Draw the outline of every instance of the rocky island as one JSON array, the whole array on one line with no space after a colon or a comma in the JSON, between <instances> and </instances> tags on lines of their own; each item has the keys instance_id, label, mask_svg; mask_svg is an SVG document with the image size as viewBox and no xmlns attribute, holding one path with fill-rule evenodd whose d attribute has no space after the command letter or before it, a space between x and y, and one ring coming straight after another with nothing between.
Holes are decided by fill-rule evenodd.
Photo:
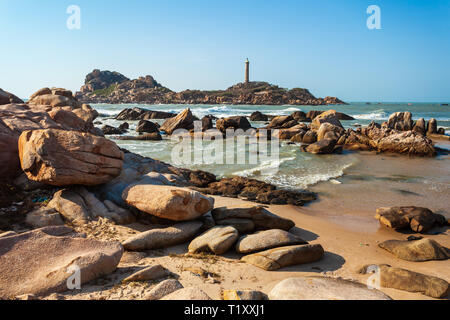
<instances>
[{"instance_id":1,"label":"rocky island","mask_svg":"<svg viewBox=\"0 0 450 320\"><path fill-rule=\"evenodd\" d=\"M234 85L225 90L208 91L194 90L187 90L179 92L175 92L161 85L150 75L132 80L117 72L103 71L97 69L86 76L85 83L76 94L77 99L84 103L108 103L112 104L129 103L152 104L222 104L245 105L327 105L346 104L336 97L315 98L308 89L296 88L289 90L264 82L245 82Z\"/></svg>"}]
</instances>

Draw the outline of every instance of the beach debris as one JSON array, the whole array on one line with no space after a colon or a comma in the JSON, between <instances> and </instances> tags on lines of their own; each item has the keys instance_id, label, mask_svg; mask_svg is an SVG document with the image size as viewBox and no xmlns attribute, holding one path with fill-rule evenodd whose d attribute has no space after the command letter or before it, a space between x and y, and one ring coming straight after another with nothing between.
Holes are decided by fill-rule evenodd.
<instances>
[{"instance_id":1,"label":"beach debris","mask_svg":"<svg viewBox=\"0 0 450 320\"><path fill-rule=\"evenodd\" d=\"M261 231L254 234L245 235L240 238L236 245L236 251L239 253L247 254L255 252L262 251L278 247L293 245L304 244L309 244L299 237L293 234L283 230L277 229L271 229L273 230Z\"/></svg>"},{"instance_id":2,"label":"beach debris","mask_svg":"<svg viewBox=\"0 0 450 320\"><path fill-rule=\"evenodd\" d=\"M382 292L376 289L370 289L365 285L355 282L347 280L323 277L300 277L296 278L289 278L280 282L269 292L269 300L391 300L391 298Z\"/></svg>"},{"instance_id":3,"label":"beach debris","mask_svg":"<svg viewBox=\"0 0 450 320\"><path fill-rule=\"evenodd\" d=\"M137 234L126 240L123 244L124 248L131 251L148 250L164 248L187 242L193 238L202 228L202 222L196 221L192 221L176 224L170 227L153 229L148 231Z\"/></svg>"},{"instance_id":4,"label":"beach debris","mask_svg":"<svg viewBox=\"0 0 450 320\"><path fill-rule=\"evenodd\" d=\"M278 269L289 266L309 263L321 260L324 254L324 250L320 244L316 244L312 245L298 245L281 247L247 255L241 258L241 260L265 270L270 271L278 270Z\"/></svg>"},{"instance_id":5,"label":"beach debris","mask_svg":"<svg viewBox=\"0 0 450 320\"><path fill-rule=\"evenodd\" d=\"M426 208L411 206L407 206L405 207L383 207L376 210L375 218L380 221L381 224L394 229L402 229L409 228L414 231L422 233L426 232L435 226L442 226L447 224L446 219L442 215L433 213L432 211Z\"/></svg>"},{"instance_id":6,"label":"beach debris","mask_svg":"<svg viewBox=\"0 0 450 320\"><path fill-rule=\"evenodd\" d=\"M150 291L146 296L145 294L144 300L158 300L176 291L184 288L182 284L177 280L173 279L168 279L163 281L150 290Z\"/></svg>"},{"instance_id":7,"label":"beach debris","mask_svg":"<svg viewBox=\"0 0 450 320\"><path fill-rule=\"evenodd\" d=\"M184 188L169 186L142 184L136 184L130 186L124 190L122 197L128 204L144 212L158 217L175 221L185 221L197 219L212 210L214 205L214 198L205 196L196 191Z\"/></svg>"},{"instance_id":8,"label":"beach debris","mask_svg":"<svg viewBox=\"0 0 450 320\"><path fill-rule=\"evenodd\" d=\"M188 249L189 253L210 252L218 255L226 253L234 244L237 240L239 236L238 231L234 227L230 226L217 226L210 229L193 240L189 245Z\"/></svg>"},{"instance_id":9,"label":"beach debris","mask_svg":"<svg viewBox=\"0 0 450 320\"><path fill-rule=\"evenodd\" d=\"M414 241L392 240L388 240L383 242L378 245L379 247L388 251L393 254L397 257L404 260L417 262L421 261L438 260L447 260L450 256L450 251L446 248L442 246L436 241L431 239L426 238Z\"/></svg>"},{"instance_id":10,"label":"beach debris","mask_svg":"<svg viewBox=\"0 0 450 320\"><path fill-rule=\"evenodd\" d=\"M404 269L392 267L384 264L382 265L372 265L361 268L360 273L365 274L375 271L379 277L379 283L381 287L390 288L416 293L417 292L435 298L443 298L448 295L450 287L448 282L440 278L411 271Z\"/></svg>"},{"instance_id":11,"label":"beach debris","mask_svg":"<svg viewBox=\"0 0 450 320\"><path fill-rule=\"evenodd\" d=\"M123 248L120 243L113 241L100 241L93 239L87 239L73 233L73 229L63 226L47 227L16 235L0 238L0 295L0 299L7 299L11 297L26 294L45 295L56 292L68 291L68 280L78 272L80 276L79 280L82 284L111 273L115 270L122 256Z\"/></svg>"}]
</instances>

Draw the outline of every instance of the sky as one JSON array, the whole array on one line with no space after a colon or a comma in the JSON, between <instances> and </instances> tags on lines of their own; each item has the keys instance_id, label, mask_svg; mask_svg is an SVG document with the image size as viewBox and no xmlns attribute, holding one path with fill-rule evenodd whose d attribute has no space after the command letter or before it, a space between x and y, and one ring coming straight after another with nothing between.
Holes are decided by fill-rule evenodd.
<instances>
[{"instance_id":1,"label":"sky","mask_svg":"<svg viewBox=\"0 0 450 320\"><path fill-rule=\"evenodd\" d=\"M63 87L76 91L82 86L86 75L94 69L117 71L130 78L151 75L164 86L176 91L191 89L211 90L224 89L244 80L244 61L248 57L251 63L251 81L266 81L284 88L306 87L317 97L336 96L346 101L450 102L450 0L333 0L167 0L163 1L143 0L0 0L0 87L25 99L41 87L52 86ZM367 7L376 4L380 9L381 29L368 29L367 24ZM67 29L67 9L72 4L80 7L80 29Z\"/></svg>"}]
</instances>

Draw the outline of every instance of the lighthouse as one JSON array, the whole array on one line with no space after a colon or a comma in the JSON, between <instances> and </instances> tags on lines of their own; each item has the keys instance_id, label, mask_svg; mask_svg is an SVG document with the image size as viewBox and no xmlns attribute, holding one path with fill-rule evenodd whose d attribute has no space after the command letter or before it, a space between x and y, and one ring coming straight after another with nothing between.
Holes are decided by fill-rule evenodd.
<instances>
[{"instance_id":1,"label":"lighthouse","mask_svg":"<svg viewBox=\"0 0 450 320\"><path fill-rule=\"evenodd\" d=\"M249 83L249 75L250 63L247 57L245 64L245 83Z\"/></svg>"}]
</instances>

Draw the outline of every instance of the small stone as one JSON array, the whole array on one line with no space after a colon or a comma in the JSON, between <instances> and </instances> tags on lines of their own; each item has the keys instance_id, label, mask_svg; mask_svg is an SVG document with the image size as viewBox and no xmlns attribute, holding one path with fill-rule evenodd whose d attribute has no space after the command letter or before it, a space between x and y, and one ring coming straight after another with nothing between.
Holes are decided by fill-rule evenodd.
<instances>
[{"instance_id":1,"label":"small stone","mask_svg":"<svg viewBox=\"0 0 450 320\"><path fill-rule=\"evenodd\" d=\"M123 282L149 281L158 279L163 278L169 275L169 273L167 269L158 264L159 265L154 265L143 269L131 275L123 280Z\"/></svg>"}]
</instances>

